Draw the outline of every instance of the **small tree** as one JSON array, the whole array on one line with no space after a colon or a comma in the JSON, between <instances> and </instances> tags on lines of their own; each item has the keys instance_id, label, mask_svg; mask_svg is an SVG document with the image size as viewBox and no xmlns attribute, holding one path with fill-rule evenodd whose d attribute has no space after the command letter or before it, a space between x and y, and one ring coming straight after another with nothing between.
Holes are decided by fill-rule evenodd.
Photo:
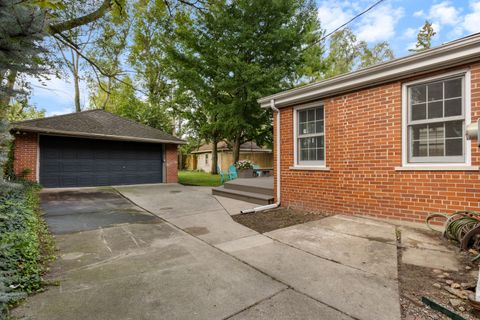
<instances>
[{"instance_id":1,"label":"small tree","mask_svg":"<svg viewBox=\"0 0 480 320\"><path fill-rule=\"evenodd\" d=\"M425 50L430 49L431 45L431 41L432 39L436 34L431 23L427 20L417 35L417 42L414 49L409 49L409 51L414 52L419 52Z\"/></svg>"}]
</instances>

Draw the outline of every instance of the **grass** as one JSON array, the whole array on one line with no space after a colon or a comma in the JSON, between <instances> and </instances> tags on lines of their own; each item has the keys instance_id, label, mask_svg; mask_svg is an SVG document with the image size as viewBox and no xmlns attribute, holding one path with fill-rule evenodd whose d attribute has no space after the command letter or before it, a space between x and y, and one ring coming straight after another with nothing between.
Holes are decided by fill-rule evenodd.
<instances>
[{"instance_id":1,"label":"grass","mask_svg":"<svg viewBox=\"0 0 480 320\"><path fill-rule=\"evenodd\" d=\"M179 182L180 184L194 186L212 186L212 187L221 185L220 179L220 175L213 175L209 173L197 171L180 171L178 174Z\"/></svg>"}]
</instances>

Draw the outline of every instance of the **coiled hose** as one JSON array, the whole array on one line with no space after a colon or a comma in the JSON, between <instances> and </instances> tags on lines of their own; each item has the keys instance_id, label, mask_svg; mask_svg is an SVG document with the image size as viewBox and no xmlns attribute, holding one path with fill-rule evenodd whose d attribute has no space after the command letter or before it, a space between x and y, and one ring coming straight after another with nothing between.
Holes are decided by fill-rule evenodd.
<instances>
[{"instance_id":1,"label":"coiled hose","mask_svg":"<svg viewBox=\"0 0 480 320\"><path fill-rule=\"evenodd\" d=\"M441 213L432 213L427 216L426 221L427 226L432 230L436 230L430 226L430 221L435 218L441 218L445 219L444 228L444 236L448 239L454 240L460 243L466 234L474 228L480 225L480 213L475 212L471 211L459 211L449 215Z\"/></svg>"},{"instance_id":2,"label":"coiled hose","mask_svg":"<svg viewBox=\"0 0 480 320\"><path fill-rule=\"evenodd\" d=\"M441 213L432 213L427 216L426 221L427 226L432 230L438 231L431 227L430 222L433 219L437 218L441 218L445 219L444 227L444 231L443 235L448 239L454 240L461 244L462 244L465 236L472 230L480 226L480 213L475 212L471 211L460 211L449 215ZM473 246L479 250L480 244L478 237L474 242ZM471 260L472 262L480 259L480 254L479 254ZM466 243L470 243L471 239L465 239Z\"/></svg>"}]
</instances>

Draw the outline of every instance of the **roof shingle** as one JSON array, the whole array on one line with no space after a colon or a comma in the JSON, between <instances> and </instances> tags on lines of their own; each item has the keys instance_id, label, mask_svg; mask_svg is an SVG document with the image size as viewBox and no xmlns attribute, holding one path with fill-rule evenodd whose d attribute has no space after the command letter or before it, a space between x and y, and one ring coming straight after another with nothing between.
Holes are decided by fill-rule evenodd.
<instances>
[{"instance_id":1,"label":"roof shingle","mask_svg":"<svg viewBox=\"0 0 480 320\"><path fill-rule=\"evenodd\" d=\"M185 141L157 129L147 126L102 110L92 110L62 115L11 123L11 131L22 131L66 135L70 136L81 137L114 140L121 140L160 143L185 144Z\"/></svg>"}]
</instances>

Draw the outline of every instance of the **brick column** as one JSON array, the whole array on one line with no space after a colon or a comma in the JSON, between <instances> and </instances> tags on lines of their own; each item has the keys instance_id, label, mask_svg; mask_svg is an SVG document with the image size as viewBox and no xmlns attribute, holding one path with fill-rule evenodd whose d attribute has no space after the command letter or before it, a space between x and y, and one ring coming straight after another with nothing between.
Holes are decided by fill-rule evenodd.
<instances>
[{"instance_id":1,"label":"brick column","mask_svg":"<svg viewBox=\"0 0 480 320\"><path fill-rule=\"evenodd\" d=\"M178 181L178 145L172 144L166 144L165 147L166 156L165 154L166 164L166 182L169 183L177 183Z\"/></svg>"},{"instance_id":2,"label":"brick column","mask_svg":"<svg viewBox=\"0 0 480 320\"><path fill-rule=\"evenodd\" d=\"M13 170L15 175L20 176L27 170L29 170L28 174L23 177L30 181L37 182L37 168L38 146L38 137L36 133L21 133L19 134L15 134L14 147L14 155Z\"/></svg>"}]
</instances>

